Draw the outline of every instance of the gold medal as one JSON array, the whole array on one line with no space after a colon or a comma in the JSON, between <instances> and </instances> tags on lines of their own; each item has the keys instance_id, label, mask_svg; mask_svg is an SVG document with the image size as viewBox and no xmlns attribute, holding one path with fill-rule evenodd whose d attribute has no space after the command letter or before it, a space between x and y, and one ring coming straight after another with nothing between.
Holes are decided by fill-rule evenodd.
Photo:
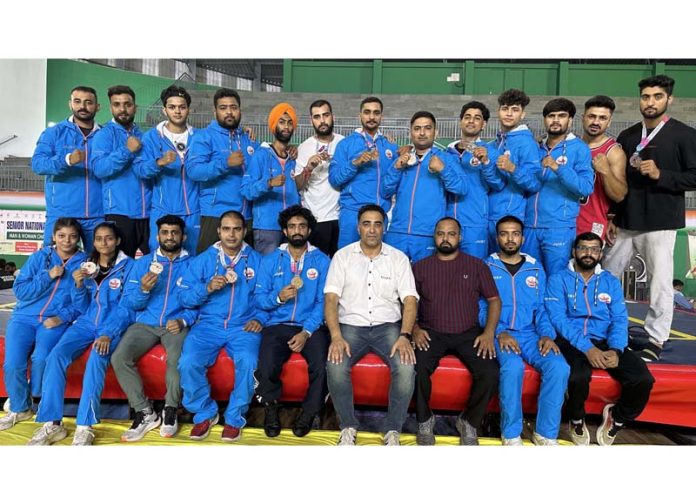
<instances>
[{"instance_id":1,"label":"gold medal","mask_svg":"<svg viewBox=\"0 0 696 504\"><path fill-rule=\"evenodd\" d=\"M295 275L292 279L290 284L299 290L303 286L303 282L300 276L299 275Z\"/></svg>"},{"instance_id":2,"label":"gold medal","mask_svg":"<svg viewBox=\"0 0 696 504\"><path fill-rule=\"evenodd\" d=\"M227 270L225 276L226 279L229 284L233 284L237 281L238 277L237 273L235 272L233 268L227 268Z\"/></svg>"}]
</instances>

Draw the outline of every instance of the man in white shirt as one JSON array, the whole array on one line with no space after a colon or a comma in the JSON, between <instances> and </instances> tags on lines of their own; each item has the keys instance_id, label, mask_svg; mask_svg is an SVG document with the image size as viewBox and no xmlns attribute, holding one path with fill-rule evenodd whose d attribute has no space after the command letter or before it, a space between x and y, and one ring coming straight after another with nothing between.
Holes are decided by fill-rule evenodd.
<instances>
[{"instance_id":1,"label":"man in white shirt","mask_svg":"<svg viewBox=\"0 0 696 504\"><path fill-rule=\"evenodd\" d=\"M360 240L340 249L331 262L325 286L325 319L331 335L327 368L328 387L337 413L341 432L338 445L354 445L359 423L355 417L351 376L352 366L371 350L388 364L391 374L388 413L386 420L384 441L386 445L399 445L400 434L414 389L415 373L415 355L411 342L411 332L416 318L418 295L408 257L400 251L382 242L386 212L378 205L368 203L358 211L358 229Z\"/></svg>"},{"instance_id":2,"label":"man in white shirt","mask_svg":"<svg viewBox=\"0 0 696 504\"><path fill-rule=\"evenodd\" d=\"M298 148L298 155L294 179L304 207L310 209L317 220L317 225L310 237L310 242L331 258L337 250L338 238L339 198L340 192L334 189L329 182L329 164L339 141L344 138L343 135L333 133L334 127L334 118L331 105L328 101L320 99L313 102L310 106L310 118L316 134L302 142Z\"/></svg>"}]
</instances>

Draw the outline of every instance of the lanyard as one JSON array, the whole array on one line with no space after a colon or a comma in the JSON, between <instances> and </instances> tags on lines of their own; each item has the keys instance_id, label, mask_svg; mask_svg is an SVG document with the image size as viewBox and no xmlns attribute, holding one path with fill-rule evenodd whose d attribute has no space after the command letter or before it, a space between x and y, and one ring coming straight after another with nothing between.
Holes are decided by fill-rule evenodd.
<instances>
[{"instance_id":1,"label":"lanyard","mask_svg":"<svg viewBox=\"0 0 696 504\"><path fill-rule=\"evenodd\" d=\"M647 128L645 123L643 120L642 126L641 141L636 148L635 153L639 154L647 145L660 131L664 126L670 118L665 115L658 126L651 132L649 136L647 134Z\"/></svg>"},{"instance_id":2,"label":"lanyard","mask_svg":"<svg viewBox=\"0 0 696 504\"><path fill-rule=\"evenodd\" d=\"M245 248L247 247L245 243L240 250L231 260L231 264L227 264L227 257L223 250L222 246L220 243L219 248L218 256L220 263L224 269L229 270L233 270L241 258Z\"/></svg>"},{"instance_id":3,"label":"lanyard","mask_svg":"<svg viewBox=\"0 0 696 504\"><path fill-rule=\"evenodd\" d=\"M295 261L291 254L288 252L291 262L291 272L296 276L300 276L303 270L306 252L305 250L299 260L300 261Z\"/></svg>"},{"instance_id":4,"label":"lanyard","mask_svg":"<svg viewBox=\"0 0 696 504\"><path fill-rule=\"evenodd\" d=\"M237 149L238 151L242 151L241 140L241 133L240 135L237 127L234 131L230 131L229 138L230 152L234 151L233 150L233 146L232 143L234 137L235 142L237 145Z\"/></svg>"},{"instance_id":5,"label":"lanyard","mask_svg":"<svg viewBox=\"0 0 696 504\"><path fill-rule=\"evenodd\" d=\"M563 139L562 146L562 152L560 158L566 159L567 145L567 136ZM550 148L547 143L548 142L548 138L543 142L542 146L545 150L547 155L551 157L551 153L553 150L553 148Z\"/></svg>"}]
</instances>

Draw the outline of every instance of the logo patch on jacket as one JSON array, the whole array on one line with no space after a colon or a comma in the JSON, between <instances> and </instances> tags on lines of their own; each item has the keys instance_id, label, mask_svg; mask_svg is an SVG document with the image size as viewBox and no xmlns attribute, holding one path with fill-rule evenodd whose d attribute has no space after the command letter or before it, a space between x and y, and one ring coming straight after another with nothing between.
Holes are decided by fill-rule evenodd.
<instances>
[{"instance_id":1,"label":"logo patch on jacket","mask_svg":"<svg viewBox=\"0 0 696 504\"><path fill-rule=\"evenodd\" d=\"M179 287L181 287L183 282L183 276L180 276L176 281L176 285Z\"/></svg>"},{"instance_id":2,"label":"logo patch on jacket","mask_svg":"<svg viewBox=\"0 0 696 504\"><path fill-rule=\"evenodd\" d=\"M117 289L121 287L121 280L118 278L114 278L109 280L109 287L112 289Z\"/></svg>"},{"instance_id":3,"label":"logo patch on jacket","mask_svg":"<svg viewBox=\"0 0 696 504\"><path fill-rule=\"evenodd\" d=\"M388 148L385 152L385 156L390 160L393 158L393 154L391 150L389 149Z\"/></svg>"},{"instance_id":4,"label":"logo patch on jacket","mask_svg":"<svg viewBox=\"0 0 696 504\"><path fill-rule=\"evenodd\" d=\"M531 288L535 288L538 286L538 282L536 277L534 276L528 276L525 280L526 285Z\"/></svg>"},{"instance_id":5,"label":"logo patch on jacket","mask_svg":"<svg viewBox=\"0 0 696 504\"><path fill-rule=\"evenodd\" d=\"M246 267L244 270L244 275L247 280L253 279L255 276L255 271L254 269L250 267Z\"/></svg>"},{"instance_id":6,"label":"logo patch on jacket","mask_svg":"<svg viewBox=\"0 0 696 504\"><path fill-rule=\"evenodd\" d=\"M318 276L319 274L316 268L311 268L307 271L306 275L309 280L315 280Z\"/></svg>"},{"instance_id":7,"label":"logo patch on jacket","mask_svg":"<svg viewBox=\"0 0 696 504\"><path fill-rule=\"evenodd\" d=\"M254 153L254 149L252 145L248 146L246 150L249 155L253 155Z\"/></svg>"},{"instance_id":8,"label":"logo patch on jacket","mask_svg":"<svg viewBox=\"0 0 696 504\"><path fill-rule=\"evenodd\" d=\"M599 293L598 296L598 300L602 302L607 304L611 303L612 298L611 297L608 293Z\"/></svg>"}]
</instances>

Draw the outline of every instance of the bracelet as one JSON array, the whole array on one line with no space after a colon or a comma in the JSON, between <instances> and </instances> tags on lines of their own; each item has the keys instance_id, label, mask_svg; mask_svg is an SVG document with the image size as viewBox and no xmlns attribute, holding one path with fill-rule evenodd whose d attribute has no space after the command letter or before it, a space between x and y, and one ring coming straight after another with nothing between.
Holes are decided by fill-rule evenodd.
<instances>
[{"instance_id":1,"label":"bracelet","mask_svg":"<svg viewBox=\"0 0 696 504\"><path fill-rule=\"evenodd\" d=\"M401 332L400 335L405 337L410 341L412 338L412 334L407 332Z\"/></svg>"}]
</instances>

